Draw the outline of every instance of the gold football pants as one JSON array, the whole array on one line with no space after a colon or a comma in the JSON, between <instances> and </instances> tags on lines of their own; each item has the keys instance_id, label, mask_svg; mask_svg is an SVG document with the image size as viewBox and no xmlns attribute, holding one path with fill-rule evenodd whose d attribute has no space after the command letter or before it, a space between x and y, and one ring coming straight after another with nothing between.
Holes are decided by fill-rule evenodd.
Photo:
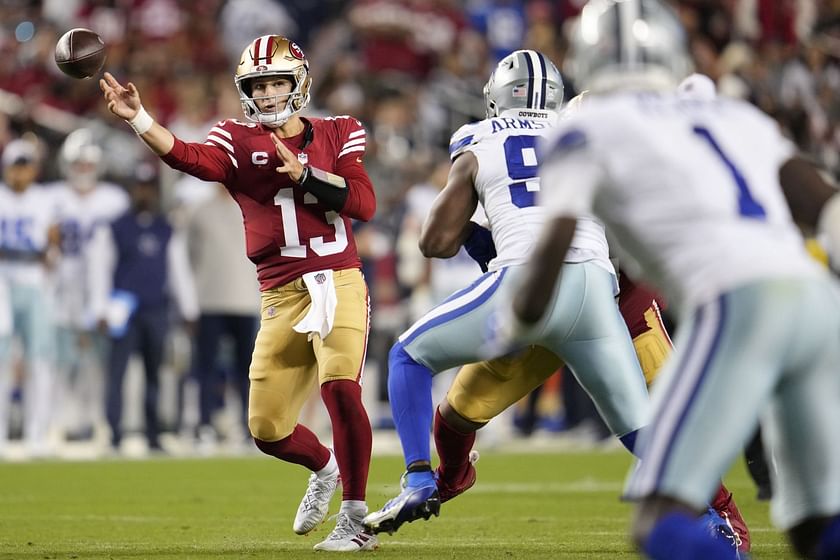
<instances>
[{"instance_id":1,"label":"gold football pants","mask_svg":"<svg viewBox=\"0 0 840 560\"><path fill-rule=\"evenodd\" d=\"M340 379L346 379L360 382L364 364L369 326L369 301L367 287L359 269L333 270L337 301L333 330L322 340L316 333L310 342L307 334L294 331L292 327L302 319L310 307L310 296L301 277L280 287L262 292L260 329L257 336L249 374L250 382L248 421L251 434L256 438L266 441L277 441L286 437L293 431L303 406L316 385Z\"/></svg>"}]
</instances>

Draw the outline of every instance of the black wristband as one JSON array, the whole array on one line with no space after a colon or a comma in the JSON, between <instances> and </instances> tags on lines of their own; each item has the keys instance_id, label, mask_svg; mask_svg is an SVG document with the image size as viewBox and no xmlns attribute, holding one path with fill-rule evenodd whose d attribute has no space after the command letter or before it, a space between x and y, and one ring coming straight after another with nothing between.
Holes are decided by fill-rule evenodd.
<instances>
[{"instance_id":1,"label":"black wristband","mask_svg":"<svg viewBox=\"0 0 840 560\"><path fill-rule=\"evenodd\" d=\"M306 182L310 174L310 170L309 166L303 166L303 171L300 177L296 182L297 182L297 184L301 185Z\"/></svg>"},{"instance_id":2,"label":"black wristband","mask_svg":"<svg viewBox=\"0 0 840 560\"><path fill-rule=\"evenodd\" d=\"M323 171L319 169L306 166L298 184L316 197L321 204L334 211L339 212L343 209L349 194L349 190L344 179L336 175Z\"/></svg>"}]
</instances>

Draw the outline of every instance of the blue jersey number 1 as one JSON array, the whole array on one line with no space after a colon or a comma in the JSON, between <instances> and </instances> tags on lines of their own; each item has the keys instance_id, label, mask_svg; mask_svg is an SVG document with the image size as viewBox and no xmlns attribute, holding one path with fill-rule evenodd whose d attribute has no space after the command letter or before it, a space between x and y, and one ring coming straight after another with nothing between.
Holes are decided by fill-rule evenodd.
<instances>
[{"instance_id":1,"label":"blue jersey number 1","mask_svg":"<svg viewBox=\"0 0 840 560\"><path fill-rule=\"evenodd\" d=\"M740 215L753 218L762 219L766 217L765 209L751 196L746 180L741 172L723 151L720 146L707 128L700 126L693 126L693 132L705 140L719 157L730 172L737 186L739 192L738 201Z\"/></svg>"},{"instance_id":2,"label":"blue jersey number 1","mask_svg":"<svg viewBox=\"0 0 840 560\"><path fill-rule=\"evenodd\" d=\"M536 205L535 197L539 183L537 168L536 150L537 136L521 136L509 136L504 143L504 147L508 176L516 182L509 185L510 194L512 203L520 209ZM527 190L529 182L534 190Z\"/></svg>"}]
</instances>

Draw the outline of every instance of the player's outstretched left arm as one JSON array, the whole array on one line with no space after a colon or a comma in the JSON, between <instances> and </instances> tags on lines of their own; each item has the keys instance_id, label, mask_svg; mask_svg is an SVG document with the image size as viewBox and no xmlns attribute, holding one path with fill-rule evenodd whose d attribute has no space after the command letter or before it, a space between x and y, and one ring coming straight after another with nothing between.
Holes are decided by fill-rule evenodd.
<instances>
[{"instance_id":1,"label":"player's outstretched left arm","mask_svg":"<svg viewBox=\"0 0 840 560\"><path fill-rule=\"evenodd\" d=\"M286 174L296 183L312 194L326 207L340 213L344 210L349 194L349 188L344 178L309 166L304 166L276 135L272 133L271 138L274 144L276 152L282 164L276 168L277 173Z\"/></svg>"},{"instance_id":2,"label":"player's outstretched left arm","mask_svg":"<svg viewBox=\"0 0 840 560\"><path fill-rule=\"evenodd\" d=\"M132 82L128 82L126 86L121 85L111 73L105 72L103 78L98 82L103 93L109 110L115 115L125 120L153 152L160 156L170 153L175 142L175 137L170 131L155 121L145 110L142 105L139 92Z\"/></svg>"},{"instance_id":3,"label":"player's outstretched left arm","mask_svg":"<svg viewBox=\"0 0 840 560\"><path fill-rule=\"evenodd\" d=\"M281 163L276 169L278 173L286 175L305 190L316 197L321 204L334 211L357 220L368 221L373 217L376 206L375 196L371 182L361 163L361 157L345 157L344 162L340 162L335 171L340 175L302 164L294 153L289 150L279 137L272 133L271 138ZM355 158L355 163L345 162Z\"/></svg>"},{"instance_id":4,"label":"player's outstretched left arm","mask_svg":"<svg viewBox=\"0 0 840 560\"><path fill-rule=\"evenodd\" d=\"M478 199L474 186L474 179L479 165L473 152L465 152L456 159L450 169L445 187L438 195L428 216L422 227L419 243L420 251L427 257L448 258L454 256L459 250L472 231L470 220L477 207Z\"/></svg>"}]
</instances>

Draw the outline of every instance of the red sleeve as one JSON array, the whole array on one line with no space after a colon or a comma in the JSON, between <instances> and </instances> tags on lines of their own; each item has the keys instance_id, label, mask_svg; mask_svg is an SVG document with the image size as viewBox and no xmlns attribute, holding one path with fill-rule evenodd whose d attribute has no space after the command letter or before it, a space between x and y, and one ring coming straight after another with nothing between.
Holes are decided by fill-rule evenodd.
<instances>
[{"instance_id":1,"label":"red sleeve","mask_svg":"<svg viewBox=\"0 0 840 560\"><path fill-rule=\"evenodd\" d=\"M342 210L341 214L357 220L368 221L373 217L376 209L376 200L372 183L361 162L357 162L355 158L343 158L339 159L336 170L336 174L344 178L349 189L348 197Z\"/></svg>"},{"instance_id":2,"label":"red sleeve","mask_svg":"<svg viewBox=\"0 0 840 560\"><path fill-rule=\"evenodd\" d=\"M176 137L172 150L160 158L171 168L187 173L197 178L205 181L226 182L231 175L233 165L228 153L225 149L215 145L196 143L186 143Z\"/></svg>"},{"instance_id":3,"label":"red sleeve","mask_svg":"<svg viewBox=\"0 0 840 560\"><path fill-rule=\"evenodd\" d=\"M360 122L353 118L341 118L335 120L338 133L342 143L336 162L336 174L344 178L349 190L348 197L342 210L341 214L357 220L368 221L373 217L376 209L376 201L373 185L363 165L362 160L365 151L366 133Z\"/></svg>"}]
</instances>

